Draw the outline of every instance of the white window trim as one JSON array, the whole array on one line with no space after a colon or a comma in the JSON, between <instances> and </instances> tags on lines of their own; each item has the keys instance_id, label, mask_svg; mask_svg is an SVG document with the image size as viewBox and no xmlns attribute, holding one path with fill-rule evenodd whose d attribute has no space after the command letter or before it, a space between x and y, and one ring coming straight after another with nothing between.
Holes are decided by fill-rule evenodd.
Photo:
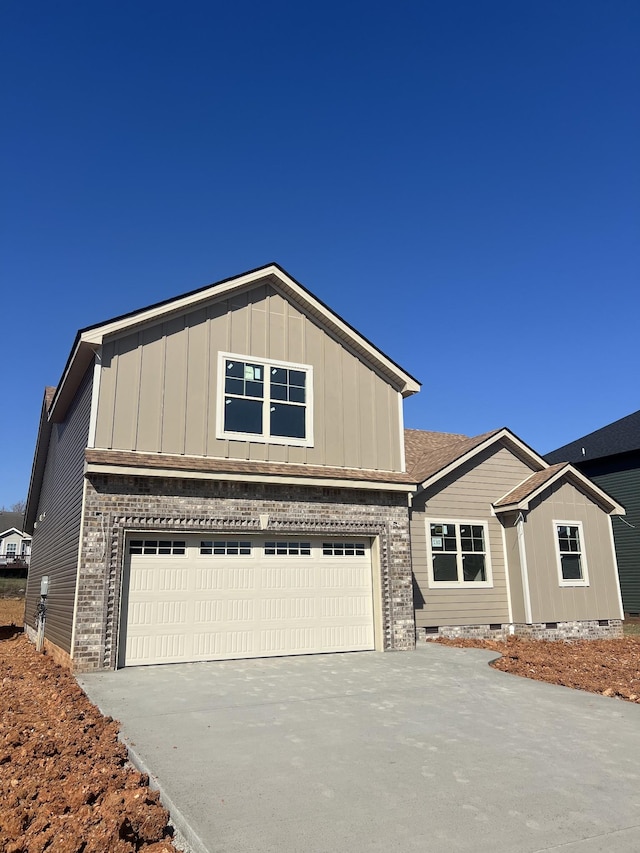
<instances>
[{"instance_id":1,"label":"white window trim","mask_svg":"<svg viewBox=\"0 0 640 853\"><path fill-rule=\"evenodd\" d=\"M589 582L588 567L586 554L585 541L582 521L574 520L559 520L555 519L552 521L553 527L553 533L556 556L557 567L559 586L564 587L589 587ZM580 540L580 557L582 573L582 579L578 580L564 580L562 571L561 555L557 530L558 525L577 527Z\"/></svg>"},{"instance_id":2,"label":"white window trim","mask_svg":"<svg viewBox=\"0 0 640 853\"><path fill-rule=\"evenodd\" d=\"M227 439L248 442L304 447L313 447L313 367L310 365L288 362L242 354L226 352L219 352L218 357L216 424L216 438L221 439ZM224 431L225 363L226 359L254 363L265 367L265 394L263 402L263 434ZM265 425L269 423L267 407L271 401L267 389L270 385L270 371L272 367L303 371L307 374L307 380L305 408L305 438L301 439L293 437L279 436L271 436L264 433Z\"/></svg>"},{"instance_id":3,"label":"white window trim","mask_svg":"<svg viewBox=\"0 0 640 853\"><path fill-rule=\"evenodd\" d=\"M463 589L468 590L494 588L493 579L490 548L489 527L487 520L477 519L461 519L453 517L445 516L443 517L431 517L425 518L425 528L427 551L428 587L434 589ZM483 530L485 549L485 562L486 580L474 582L466 581L435 581L433 574L433 554L431 544L431 535L430 524L455 524L457 531L457 542L459 542L459 525L468 525L481 526ZM461 559L457 560L459 577L461 568ZM461 557L463 552L456 550L456 558Z\"/></svg>"}]
</instances>

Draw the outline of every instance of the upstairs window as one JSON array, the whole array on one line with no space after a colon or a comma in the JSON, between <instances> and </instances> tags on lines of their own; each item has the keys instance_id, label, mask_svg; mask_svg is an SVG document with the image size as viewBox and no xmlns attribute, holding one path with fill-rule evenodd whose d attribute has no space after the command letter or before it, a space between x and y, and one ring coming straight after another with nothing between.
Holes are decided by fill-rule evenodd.
<instances>
[{"instance_id":1,"label":"upstairs window","mask_svg":"<svg viewBox=\"0 0 640 853\"><path fill-rule=\"evenodd\" d=\"M268 360L256 360L223 352L220 356L219 381L220 391L218 421L218 437L304 446L312 446L312 368L307 365L300 365Z\"/></svg>"},{"instance_id":2,"label":"upstairs window","mask_svg":"<svg viewBox=\"0 0 640 853\"><path fill-rule=\"evenodd\" d=\"M583 548L583 533L581 521L553 521L554 525L559 576L559 582L561 586L588 586L588 579L586 571L586 558Z\"/></svg>"},{"instance_id":3,"label":"upstairs window","mask_svg":"<svg viewBox=\"0 0 640 853\"><path fill-rule=\"evenodd\" d=\"M427 521L429 560L429 577L430 585L435 588L443 588L463 586L475 587L492 586L486 524L479 522L441 521Z\"/></svg>"}]
</instances>

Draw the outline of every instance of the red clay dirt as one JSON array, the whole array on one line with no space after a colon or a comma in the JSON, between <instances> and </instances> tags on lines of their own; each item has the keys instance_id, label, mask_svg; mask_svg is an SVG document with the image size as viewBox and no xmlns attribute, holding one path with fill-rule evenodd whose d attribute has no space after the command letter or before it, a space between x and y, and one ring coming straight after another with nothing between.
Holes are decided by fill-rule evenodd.
<instances>
[{"instance_id":1,"label":"red clay dirt","mask_svg":"<svg viewBox=\"0 0 640 853\"><path fill-rule=\"evenodd\" d=\"M600 640L552 641L530 640L511 637L504 643L486 640L455 640L439 639L432 641L461 648L483 648L496 651L502 656L491 664L495 669L525 677L640 703L640 636L629 636L622 639Z\"/></svg>"},{"instance_id":2,"label":"red clay dirt","mask_svg":"<svg viewBox=\"0 0 640 853\"><path fill-rule=\"evenodd\" d=\"M126 748L118 740L118 722L102 715L89 701L68 670L54 664L47 655L37 654L34 648L16 628L0 627L0 849L6 853L111 853L174 853L167 811L160 805L158 793L148 789L148 778L128 766Z\"/></svg>"}]
</instances>

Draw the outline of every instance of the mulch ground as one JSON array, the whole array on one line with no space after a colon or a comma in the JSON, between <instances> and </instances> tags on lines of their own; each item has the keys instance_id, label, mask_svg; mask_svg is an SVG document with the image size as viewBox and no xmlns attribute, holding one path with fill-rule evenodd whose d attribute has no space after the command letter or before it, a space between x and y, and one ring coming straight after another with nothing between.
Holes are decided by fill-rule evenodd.
<instances>
[{"instance_id":1,"label":"mulch ground","mask_svg":"<svg viewBox=\"0 0 640 853\"><path fill-rule=\"evenodd\" d=\"M13 853L174 853L167 813L148 786L148 778L129 767L126 749L118 740L118 722L102 715L79 688L70 672L56 665L46 654L38 654L21 632L24 602L0 599L0 635L0 851ZM640 703L640 635L619 640L563 642L534 641L511 638L506 642L458 640L435 640L446 645L488 648L501 655L494 667L518 675Z\"/></svg>"}]
</instances>

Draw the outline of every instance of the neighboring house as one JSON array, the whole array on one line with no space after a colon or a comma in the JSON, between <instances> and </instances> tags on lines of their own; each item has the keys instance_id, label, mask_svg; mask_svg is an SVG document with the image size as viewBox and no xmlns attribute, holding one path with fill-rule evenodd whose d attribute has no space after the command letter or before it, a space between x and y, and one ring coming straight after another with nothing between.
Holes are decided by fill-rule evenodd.
<instances>
[{"instance_id":1,"label":"neighboring house","mask_svg":"<svg viewBox=\"0 0 640 853\"><path fill-rule=\"evenodd\" d=\"M624 510L571 466L552 467L505 429L475 439L403 429L403 398L419 391L419 383L278 266L273 264L79 331L57 388L45 392L26 512L26 529L34 533L26 612L35 613L42 576L50 577L44 642L59 660L80 670L168 662L362 650L413 649L417 632L547 631L546 636L614 634L620 631L620 605L608 514Z\"/></svg>"},{"instance_id":2,"label":"neighboring house","mask_svg":"<svg viewBox=\"0 0 640 853\"><path fill-rule=\"evenodd\" d=\"M35 531L26 613L34 612L43 574L50 577L45 637L59 659L84 669L147 663L369 649L410 649L415 645L407 495L414 486L405 471L402 399L419 390L419 383L280 268L273 264L78 332L59 385L45 395L26 512L27 529Z\"/></svg>"},{"instance_id":3,"label":"neighboring house","mask_svg":"<svg viewBox=\"0 0 640 853\"><path fill-rule=\"evenodd\" d=\"M24 568L28 566L31 552L31 536L23 532L24 520L22 513L6 512L0 512L0 567L15 568Z\"/></svg>"},{"instance_id":4,"label":"neighboring house","mask_svg":"<svg viewBox=\"0 0 640 853\"><path fill-rule=\"evenodd\" d=\"M626 507L626 519L618 518L614 524L614 535L623 602L625 612L635 616L640 615L640 410L572 442L546 455L548 462L569 461Z\"/></svg>"},{"instance_id":5,"label":"neighboring house","mask_svg":"<svg viewBox=\"0 0 640 853\"><path fill-rule=\"evenodd\" d=\"M471 438L459 435L406 430L406 466L419 488L412 497L411 524L413 569L415 581L415 616L418 635L487 636L515 633L550 638L620 636L622 613L611 530L611 516L624 513L624 508L569 464L551 465L505 428Z\"/></svg>"}]
</instances>

